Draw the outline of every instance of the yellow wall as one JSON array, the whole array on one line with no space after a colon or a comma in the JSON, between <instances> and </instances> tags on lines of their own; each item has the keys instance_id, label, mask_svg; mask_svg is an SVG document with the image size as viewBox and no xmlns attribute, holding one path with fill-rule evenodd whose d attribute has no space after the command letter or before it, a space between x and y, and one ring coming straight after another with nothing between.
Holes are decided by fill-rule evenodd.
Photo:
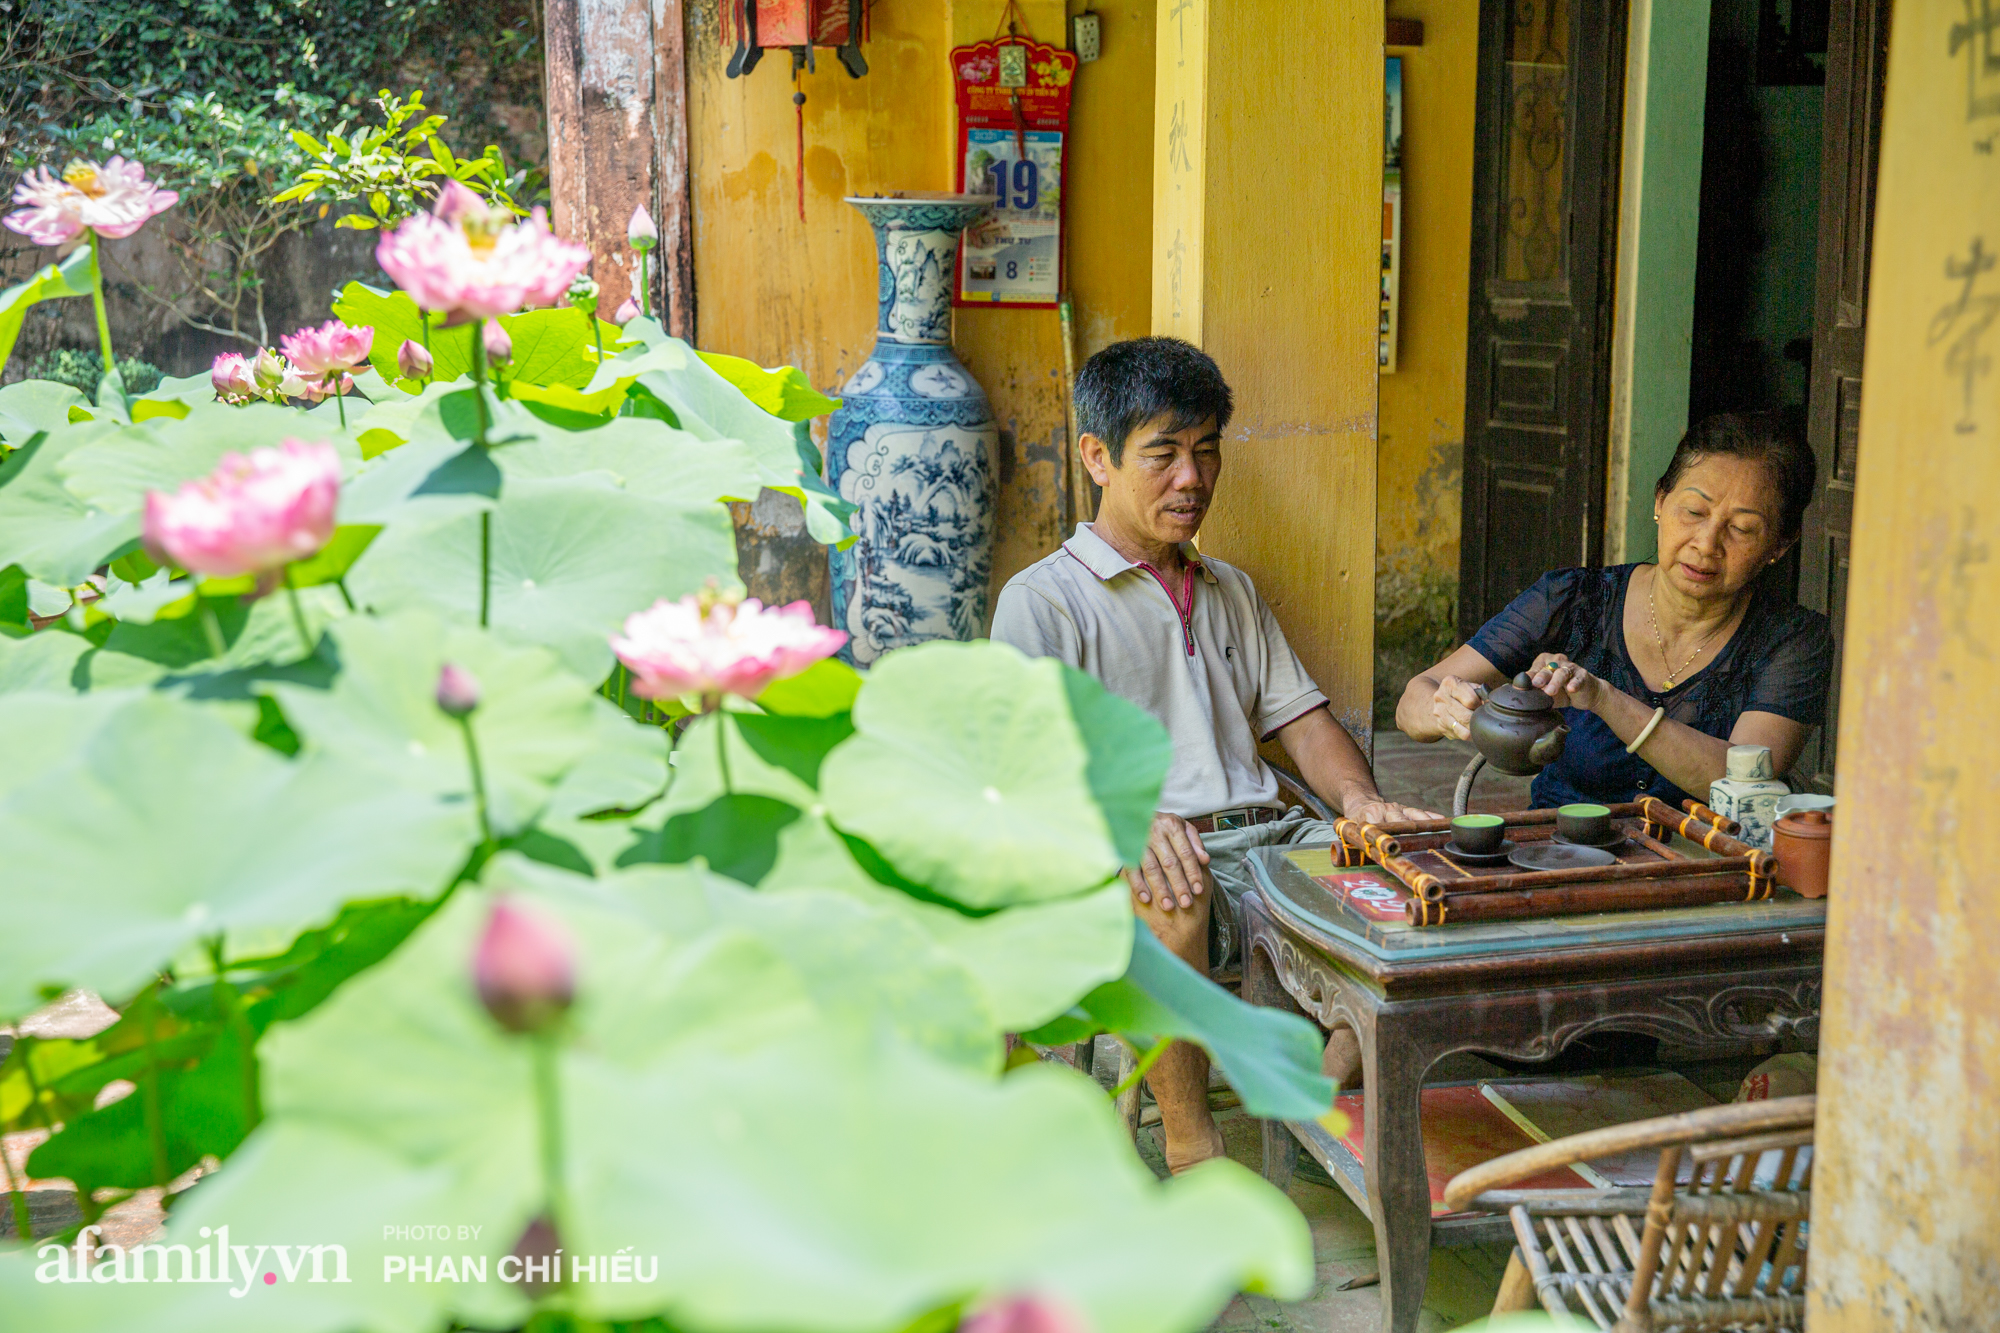
<instances>
[{"instance_id":1,"label":"yellow wall","mask_svg":"<svg viewBox=\"0 0 2000 1333\"><path fill-rule=\"evenodd\" d=\"M1838 757L1841 785L1833 848L1815 1172L1809 1320L1814 1333L1993 1328L2000 1305L2000 1115L2000 997L1992 966L2000 951L2000 864L1992 847L2000 789L1993 737L2000 734L2000 375L1990 359L2000 342L2000 265L1970 276L1975 245L1989 266L2000 253L2000 158L1991 154L2000 108L1968 115L1968 93L2000 94L2000 78L1980 70L1975 42L1947 42L1966 12L1959 0L1897 0L1891 35L1867 327Z\"/></svg>"},{"instance_id":2,"label":"yellow wall","mask_svg":"<svg viewBox=\"0 0 2000 1333\"><path fill-rule=\"evenodd\" d=\"M1305 7L1274 0L1192 0L1159 10L1154 151L1154 330L1195 340L1216 358L1237 392L1238 412L1227 433L1222 484L1201 538L1202 551L1239 565L1251 575L1344 723L1365 738L1369 733L1373 642L1376 374L1382 107L1381 0L1328 0Z\"/></svg>"},{"instance_id":3,"label":"yellow wall","mask_svg":"<svg viewBox=\"0 0 2000 1333\"><path fill-rule=\"evenodd\" d=\"M1424 45L1389 49L1403 59L1404 117L1402 172L1406 229L1402 249L1397 370L1381 376L1377 542L1378 616L1392 620L1424 574L1456 577L1459 559L1469 261L1478 25L1478 0L1390 0L1388 16L1423 21Z\"/></svg>"},{"instance_id":4,"label":"yellow wall","mask_svg":"<svg viewBox=\"0 0 2000 1333\"><path fill-rule=\"evenodd\" d=\"M817 386L832 392L866 360L875 333L876 279L872 233L843 195L955 188L953 98L946 56L949 47L994 36L1005 0L876 0L866 54L872 72L850 80L827 51L798 85L806 94L806 221L797 212L795 128L788 55L774 51L750 77L727 80L715 0L691 0L689 7L689 140L699 345L771 364L797 364ZM1154 0L1112 0L1101 5L1104 57L1077 72L1068 175L1069 272L1079 323L1079 358L1108 342L1148 331ZM962 360L987 391L1004 433L994 587L1060 543L1060 458L1066 436L1060 331L1055 311L959 310L953 340ZM1020 6L1038 40L1066 45L1062 0L1028 0Z\"/></svg>"}]
</instances>

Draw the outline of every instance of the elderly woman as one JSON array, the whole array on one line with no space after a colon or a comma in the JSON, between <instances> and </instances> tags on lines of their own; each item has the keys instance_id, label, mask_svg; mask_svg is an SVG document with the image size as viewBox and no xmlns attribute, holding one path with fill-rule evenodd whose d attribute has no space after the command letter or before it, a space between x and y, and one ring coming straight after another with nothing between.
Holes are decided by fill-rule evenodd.
<instances>
[{"instance_id":1,"label":"elderly woman","mask_svg":"<svg viewBox=\"0 0 2000 1333\"><path fill-rule=\"evenodd\" d=\"M1789 771L1814 726L1822 724L1834 653L1828 621L1758 578L1794 545L1816 484L1814 458L1805 444L1764 417L1722 415L1697 424L1681 441L1655 493L1659 562L1548 573L1436 666L1409 681L1396 712L1399 728L1418 741L1469 737L1469 718L1488 688L1524 672L1564 710L1571 729L1562 758L1536 777L1532 795L1537 808L1581 801L1616 803L1650 795L1674 806L1724 774L1727 748L1741 743L1767 746L1778 774Z\"/></svg>"}]
</instances>

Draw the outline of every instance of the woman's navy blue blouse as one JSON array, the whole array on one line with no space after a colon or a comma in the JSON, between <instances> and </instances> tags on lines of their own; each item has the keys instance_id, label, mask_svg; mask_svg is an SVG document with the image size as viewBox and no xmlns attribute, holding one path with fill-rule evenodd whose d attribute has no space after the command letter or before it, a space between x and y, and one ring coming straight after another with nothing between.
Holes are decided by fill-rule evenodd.
<instances>
[{"instance_id":1,"label":"woman's navy blue blouse","mask_svg":"<svg viewBox=\"0 0 2000 1333\"><path fill-rule=\"evenodd\" d=\"M1668 718L1724 740L1745 711L1768 711L1807 726L1822 725L1835 650L1827 618L1763 587L1753 593L1752 605L1729 641L1703 669L1668 692L1652 691L1631 660L1622 630L1625 595L1635 565L1567 569L1546 574L1474 634L1468 645L1509 678L1530 669L1540 652L1561 652L1596 676L1652 708L1665 706ZM1648 794L1676 808L1687 795L1633 754L1600 717L1580 709L1564 709L1570 731L1562 758L1538 775L1531 790L1534 807L1547 808L1578 801L1621 804Z\"/></svg>"}]
</instances>

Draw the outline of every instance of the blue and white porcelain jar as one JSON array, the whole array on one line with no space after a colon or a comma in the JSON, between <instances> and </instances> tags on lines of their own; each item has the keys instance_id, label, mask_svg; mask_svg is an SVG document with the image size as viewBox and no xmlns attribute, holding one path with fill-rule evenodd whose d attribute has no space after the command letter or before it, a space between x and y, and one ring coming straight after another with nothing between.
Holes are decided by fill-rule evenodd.
<instances>
[{"instance_id":1,"label":"blue and white porcelain jar","mask_svg":"<svg viewBox=\"0 0 2000 1333\"><path fill-rule=\"evenodd\" d=\"M911 195L899 198L848 198L874 227L879 265L879 330L871 356L842 388L843 406L830 421L827 461L829 483L858 509L849 521L858 541L831 556L833 622L852 636L843 654L864 667L890 649L939 638L970 640L986 631L992 558L998 428L985 393L956 358L950 345L951 301L961 232L991 209L992 198L966 195Z\"/></svg>"}]
</instances>

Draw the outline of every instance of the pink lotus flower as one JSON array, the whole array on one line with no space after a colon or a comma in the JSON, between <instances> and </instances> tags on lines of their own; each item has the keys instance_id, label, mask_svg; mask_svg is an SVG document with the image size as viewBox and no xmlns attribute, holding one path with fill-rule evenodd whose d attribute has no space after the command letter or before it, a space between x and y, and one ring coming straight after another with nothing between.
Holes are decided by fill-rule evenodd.
<instances>
[{"instance_id":1,"label":"pink lotus flower","mask_svg":"<svg viewBox=\"0 0 2000 1333\"><path fill-rule=\"evenodd\" d=\"M614 323L622 327L639 317L641 313L639 305L635 297L629 295L618 307L612 317Z\"/></svg>"},{"instance_id":2,"label":"pink lotus flower","mask_svg":"<svg viewBox=\"0 0 2000 1333\"><path fill-rule=\"evenodd\" d=\"M1044 1295L1019 1295L988 1306L967 1318L960 1324L958 1333L1088 1333L1088 1325L1070 1306Z\"/></svg>"},{"instance_id":3,"label":"pink lotus flower","mask_svg":"<svg viewBox=\"0 0 2000 1333\"><path fill-rule=\"evenodd\" d=\"M227 453L209 476L185 483L175 495L153 490L146 495L143 523L144 545L153 558L211 578L269 574L319 551L333 535L340 480L339 460L331 446L287 438L276 448L256 448L249 456Z\"/></svg>"},{"instance_id":4,"label":"pink lotus flower","mask_svg":"<svg viewBox=\"0 0 2000 1333\"><path fill-rule=\"evenodd\" d=\"M574 945L560 924L499 897L493 903L473 961L474 982L483 1006L504 1028L517 1033L539 1031L569 1008L574 994Z\"/></svg>"},{"instance_id":5,"label":"pink lotus flower","mask_svg":"<svg viewBox=\"0 0 2000 1333\"><path fill-rule=\"evenodd\" d=\"M324 378L337 372L343 372L367 363L374 333L372 328L353 328L334 318L318 328L302 328L280 339L280 347L293 366L306 375Z\"/></svg>"},{"instance_id":6,"label":"pink lotus flower","mask_svg":"<svg viewBox=\"0 0 2000 1333\"><path fill-rule=\"evenodd\" d=\"M659 229L642 203L637 207L628 224L628 243L632 248L641 252L648 251L656 245L660 238Z\"/></svg>"},{"instance_id":7,"label":"pink lotus flower","mask_svg":"<svg viewBox=\"0 0 2000 1333\"><path fill-rule=\"evenodd\" d=\"M241 403L260 396L262 392L256 380L252 359L244 354L224 353L218 355L212 364L211 381L218 397L232 403Z\"/></svg>"},{"instance_id":8,"label":"pink lotus flower","mask_svg":"<svg viewBox=\"0 0 2000 1333\"><path fill-rule=\"evenodd\" d=\"M105 163L73 161L59 178L44 167L28 172L15 188L14 202L22 207L4 217L5 225L43 247L67 243L87 228L110 239L130 236L152 217L172 206L180 198L175 191L160 189L146 179L142 164L115 156Z\"/></svg>"},{"instance_id":9,"label":"pink lotus flower","mask_svg":"<svg viewBox=\"0 0 2000 1333\"><path fill-rule=\"evenodd\" d=\"M794 675L839 649L848 639L844 632L816 625L809 602L799 601L781 608L766 608L755 598L741 600L709 594L687 596L674 603L664 599L626 619L623 636L610 640L617 656L636 676L632 689L642 697L718 696L727 692L752 698L774 681Z\"/></svg>"},{"instance_id":10,"label":"pink lotus flower","mask_svg":"<svg viewBox=\"0 0 2000 1333\"><path fill-rule=\"evenodd\" d=\"M510 336L499 322L495 321L486 324L482 331L482 343L489 365L502 365L511 361L513 348Z\"/></svg>"},{"instance_id":11,"label":"pink lotus flower","mask_svg":"<svg viewBox=\"0 0 2000 1333\"><path fill-rule=\"evenodd\" d=\"M343 373L337 377L315 378L294 384L295 377L287 380L286 393L296 397L301 397L315 404L322 403L327 396L336 393L343 396L353 392L355 386L353 376Z\"/></svg>"},{"instance_id":12,"label":"pink lotus flower","mask_svg":"<svg viewBox=\"0 0 2000 1333\"><path fill-rule=\"evenodd\" d=\"M478 708L481 698L481 688L478 679L469 671L453 663L447 662L441 668L435 694L437 705L445 713L455 718L467 716Z\"/></svg>"},{"instance_id":13,"label":"pink lotus flower","mask_svg":"<svg viewBox=\"0 0 2000 1333\"><path fill-rule=\"evenodd\" d=\"M456 319L490 319L529 306L549 306L565 300L571 282L590 260L589 250L551 235L542 209L537 208L529 219L517 222L506 210L491 207L457 181L447 183L432 214L412 217L380 241L376 261L422 309L448 313Z\"/></svg>"},{"instance_id":14,"label":"pink lotus flower","mask_svg":"<svg viewBox=\"0 0 2000 1333\"><path fill-rule=\"evenodd\" d=\"M398 369L403 378L416 379L428 377L432 373L434 362L430 352L415 340L405 340L398 352Z\"/></svg>"}]
</instances>

